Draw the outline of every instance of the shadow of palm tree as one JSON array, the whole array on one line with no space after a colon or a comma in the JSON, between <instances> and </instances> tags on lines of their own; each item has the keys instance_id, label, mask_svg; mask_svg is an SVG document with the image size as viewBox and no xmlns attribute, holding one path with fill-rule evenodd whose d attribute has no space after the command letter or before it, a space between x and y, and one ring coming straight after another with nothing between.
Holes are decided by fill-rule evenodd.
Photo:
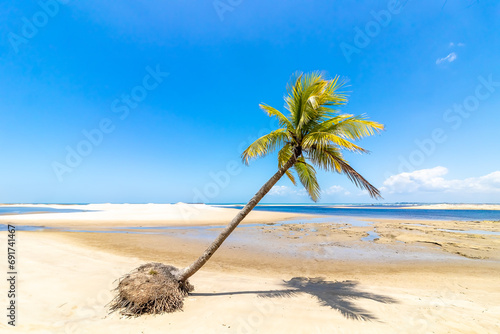
<instances>
[{"instance_id":1,"label":"shadow of palm tree","mask_svg":"<svg viewBox=\"0 0 500 334\"><path fill-rule=\"evenodd\" d=\"M287 289L266 291L246 291L215 293L189 293L193 296L217 296L247 294L256 294L262 298L290 298L298 295L304 293L311 295L317 298L320 304L338 311L344 316L349 319L358 320L378 320L375 316L368 311L356 305L354 300L361 299L369 299L377 302L386 303L397 303L396 300L390 297L362 291L358 287L359 283L351 280L339 282L333 281L328 281L322 278L295 277L287 281L283 281Z\"/></svg>"},{"instance_id":2,"label":"shadow of palm tree","mask_svg":"<svg viewBox=\"0 0 500 334\"><path fill-rule=\"evenodd\" d=\"M259 294L260 297L267 298L277 298L292 297L302 293L306 293L317 298L320 304L323 306L329 307L338 311L344 316L349 319L358 320L378 320L373 314L355 304L355 299L368 299L383 303L397 303L396 300L390 297L362 291L358 287L359 283L351 280L339 282L333 281L328 281L322 278L295 277L288 281L284 281L285 286L291 289L271 291Z\"/></svg>"}]
</instances>

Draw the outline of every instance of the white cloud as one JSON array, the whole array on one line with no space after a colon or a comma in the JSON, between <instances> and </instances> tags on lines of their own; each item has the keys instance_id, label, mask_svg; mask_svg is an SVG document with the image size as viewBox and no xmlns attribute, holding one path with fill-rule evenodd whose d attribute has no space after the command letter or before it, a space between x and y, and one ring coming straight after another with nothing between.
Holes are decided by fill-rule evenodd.
<instances>
[{"instance_id":1,"label":"white cloud","mask_svg":"<svg viewBox=\"0 0 500 334\"><path fill-rule=\"evenodd\" d=\"M269 195L272 196L284 196L289 195L295 192L295 191L290 188L286 186L279 186L275 185L269 192Z\"/></svg>"},{"instance_id":2,"label":"white cloud","mask_svg":"<svg viewBox=\"0 0 500 334\"><path fill-rule=\"evenodd\" d=\"M342 192L346 190L344 188L340 186L335 185L323 191L324 193L328 195Z\"/></svg>"},{"instance_id":3,"label":"white cloud","mask_svg":"<svg viewBox=\"0 0 500 334\"><path fill-rule=\"evenodd\" d=\"M269 191L268 195L273 196L288 196L292 195L301 196L308 196L307 192L304 188L298 189L294 189L287 186L280 186L276 185Z\"/></svg>"},{"instance_id":4,"label":"white cloud","mask_svg":"<svg viewBox=\"0 0 500 334\"><path fill-rule=\"evenodd\" d=\"M447 56L443 58L440 58L436 60L436 64L440 64L447 61L448 62L450 63L456 60L457 59L457 55L454 51Z\"/></svg>"},{"instance_id":5,"label":"white cloud","mask_svg":"<svg viewBox=\"0 0 500 334\"><path fill-rule=\"evenodd\" d=\"M500 192L500 171L496 171L492 173L482 176L463 179L454 179L448 180L443 177L448 173L448 169L444 167L439 166L434 168L418 170L410 173L403 173L392 176L385 180L381 189L383 192L394 193L434 192L468 192L483 193Z\"/></svg>"},{"instance_id":6,"label":"white cloud","mask_svg":"<svg viewBox=\"0 0 500 334\"><path fill-rule=\"evenodd\" d=\"M458 42L459 43L450 42L449 46L452 47L456 45L456 46L460 47L464 47L465 45L464 43Z\"/></svg>"}]
</instances>

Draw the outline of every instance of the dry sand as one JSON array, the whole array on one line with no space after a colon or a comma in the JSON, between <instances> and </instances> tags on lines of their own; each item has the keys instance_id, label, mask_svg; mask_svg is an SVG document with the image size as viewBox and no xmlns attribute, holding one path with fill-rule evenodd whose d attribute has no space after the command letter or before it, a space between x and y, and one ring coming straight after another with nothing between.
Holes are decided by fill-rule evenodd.
<instances>
[{"instance_id":1,"label":"dry sand","mask_svg":"<svg viewBox=\"0 0 500 334\"><path fill-rule=\"evenodd\" d=\"M196 289L186 300L183 312L125 320L116 313L108 315L106 305L111 299L116 279L146 261L160 261L178 266L188 265L210 241L202 230L173 230L168 235L121 233L82 233L49 231L33 232L17 231L19 313L17 327L13 330L7 326L5 320L0 323L0 332L27 333L310 333L500 333L500 283L497 236L488 234L479 246L461 233L442 232L440 228L470 229L471 226L455 222L373 220L370 226L354 226L353 221L346 218L342 225L325 222L314 224L295 222L285 225L241 226L206 266L191 279ZM463 244L461 248L483 248L479 257L488 259L473 259L430 242ZM369 242L359 240L374 228L381 237L377 240ZM485 230L498 231L498 221L483 224ZM275 216L262 214L257 221L276 221ZM0 245L6 245L7 236L4 231L0 236ZM138 225L130 220L121 224L125 228ZM202 217L212 209L198 207ZM6 280L0 282L0 291L7 291ZM230 217L235 210L218 209L224 211ZM88 229L101 229L98 223ZM85 220L75 219L78 227ZM68 217L53 223L68 222ZM210 233L215 234L219 229L208 229ZM111 216L107 222L120 220ZM185 224L194 224L197 220L192 219ZM219 220L217 226L226 223Z\"/></svg>"}]
</instances>

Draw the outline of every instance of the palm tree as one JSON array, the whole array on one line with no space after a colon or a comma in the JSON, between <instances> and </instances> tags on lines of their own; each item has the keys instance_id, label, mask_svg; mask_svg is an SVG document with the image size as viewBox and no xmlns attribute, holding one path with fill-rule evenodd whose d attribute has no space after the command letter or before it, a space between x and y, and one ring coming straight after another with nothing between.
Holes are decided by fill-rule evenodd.
<instances>
[{"instance_id":1,"label":"palm tree","mask_svg":"<svg viewBox=\"0 0 500 334\"><path fill-rule=\"evenodd\" d=\"M287 95L285 99L285 107L288 112L288 117L270 105L261 104L260 106L269 116L278 118L279 128L258 139L243 152L242 159L247 165L251 159L261 157L278 150L278 170L262 187L196 261L189 266L178 271L175 275L179 282L184 282L203 266L239 224L282 177L285 173L295 186L296 181L291 169L293 169L312 200L316 202L320 196L320 189L313 165L325 170L344 174L359 187L365 189L374 198L381 198L380 192L343 159L342 150L363 153L368 152L352 142L383 130L383 125L367 119L364 115L358 116L340 114L337 108L347 103L347 96L340 89L346 84L337 77L331 80L325 79L321 73L315 72L305 75L297 73L287 87Z\"/></svg>"}]
</instances>

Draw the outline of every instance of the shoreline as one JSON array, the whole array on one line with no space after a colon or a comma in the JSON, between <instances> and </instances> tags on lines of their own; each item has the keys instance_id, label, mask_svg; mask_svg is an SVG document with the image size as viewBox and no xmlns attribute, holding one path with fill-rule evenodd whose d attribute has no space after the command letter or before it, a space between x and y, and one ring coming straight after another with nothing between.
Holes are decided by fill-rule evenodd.
<instances>
[{"instance_id":1,"label":"shoreline","mask_svg":"<svg viewBox=\"0 0 500 334\"><path fill-rule=\"evenodd\" d=\"M500 224L495 221L470 221L409 219L299 214L287 212L252 211L226 242L234 249L245 249L247 256L253 257L259 253L279 253L279 257L307 261L311 259L330 261L344 260L353 261L369 259L376 262L401 261L454 261L462 258L500 261ZM136 235L143 239L158 239L154 243L168 242L181 247L188 241L190 248L201 252L240 210L202 205L189 205L181 203L174 205L148 204L144 205L106 205L97 204L86 206L88 210L77 212L0 216L0 224L13 224L26 231L76 233L80 239L104 239L115 240L126 239L125 235ZM160 245L157 250L151 248L150 252L163 252ZM93 233L94 237L84 238L85 233ZM133 243L140 244L140 240Z\"/></svg>"}]
</instances>

